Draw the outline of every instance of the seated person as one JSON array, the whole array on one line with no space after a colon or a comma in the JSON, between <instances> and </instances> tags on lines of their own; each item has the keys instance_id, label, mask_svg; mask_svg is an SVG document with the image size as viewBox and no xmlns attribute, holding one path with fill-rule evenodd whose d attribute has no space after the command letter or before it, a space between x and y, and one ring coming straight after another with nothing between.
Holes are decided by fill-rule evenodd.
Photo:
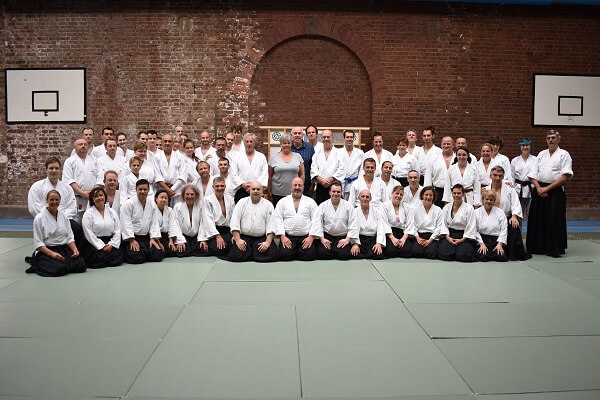
<instances>
[{"instance_id":1,"label":"seated person","mask_svg":"<svg viewBox=\"0 0 600 400\"><path fill-rule=\"evenodd\" d=\"M121 232L123 241L122 246L123 257L125 262L133 264L140 264L148 261L153 262L162 261L165 255L163 246L160 241L161 235L159 223L159 212L156 204L152 201L147 201L148 194L150 189L150 183L144 179L140 179L136 184L136 197L132 197L122 204L120 212Z\"/></svg>"},{"instance_id":2,"label":"seated person","mask_svg":"<svg viewBox=\"0 0 600 400\"><path fill-rule=\"evenodd\" d=\"M275 234L280 237L279 256L279 261L289 261L294 260L311 261L316 258L316 243L313 243L314 238L318 236L317 203L311 198L303 195L304 187L304 179L299 177L294 177L291 183L291 194L286 196L279 200L275 209L275 221L276 229Z\"/></svg>"},{"instance_id":3,"label":"seated person","mask_svg":"<svg viewBox=\"0 0 600 400\"><path fill-rule=\"evenodd\" d=\"M90 192L89 199L90 204L84 213L82 224L86 240L88 244L82 249L82 253L88 268L99 268L117 266L123 264L123 257L120 249L121 239L120 221L117 212L109 207L106 201L107 196L105 190L100 187L96 187Z\"/></svg>"},{"instance_id":4,"label":"seated person","mask_svg":"<svg viewBox=\"0 0 600 400\"><path fill-rule=\"evenodd\" d=\"M445 205L442 211L444 224L442 225L441 234L446 239L440 241L438 248L438 258L442 260L453 261L471 262L476 261L475 254L476 239L477 237L476 220L473 206L462 200L465 194L462 185L457 184L452 187L452 202Z\"/></svg>"},{"instance_id":5,"label":"seated person","mask_svg":"<svg viewBox=\"0 0 600 400\"><path fill-rule=\"evenodd\" d=\"M358 258L384 259L383 248L385 245L385 225L380 213L371 203L371 196L369 191L365 189L359 193L359 197L360 205L355 208L356 218L359 229L359 240L352 245L351 252L352 256Z\"/></svg>"},{"instance_id":6,"label":"seated person","mask_svg":"<svg viewBox=\"0 0 600 400\"><path fill-rule=\"evenodd\" d=\"M233 196L226 194L226 181L220 176L213 177L213 187L214 193L204 198L204 210L203 227L205 234L208 239L208 251L210 255L226 259L232 240L232 236L230 232L230 222L235 204Z\"/></svg>"},{"instance_id":7,"label":"seated person","mask_svg":"<svg viewBox=\"0 0 600 400\"><path fill-rule=\"evenodd\" d=\"M161 235L160 242L164 249L165 256L170 257L175 256L173 238L169 237L169 226L171 218L172 209L169 205L169 199L167 191L163 189L158 189L154 195L154 201L158 211L158 223Z\"/></svg>"},{"instance_id":8,"label":"seated person","mask_svg":"<svg viewBox=\"0 0 600 400\"><path fill-rule=\"evenodd\" d=\"M269 262L276 261L278 253L276 245L273 241L275 229L274 224L274 209L272 203L263 198L263 185L259 182L255 181L249 183L248 187L250 195L239 200L234 209L230 226L234 243L231 247L227 258L232 262L246 261Z\"/></svg>"},{"instance_id":9,"label":"seated person","mask_svg":"<svg viewBox=\"0 0 600 400\"><path fill-rule=\"evenodd\" d=\"M317 259L335 259L346 260L352 257L351 252L352 244L358 241L359 231L355 210L351 203L342 198L342 186L340 182L335 182L330 185L330 199L320 204L318 208L318 212L317 216L318 220L317 226L320 239L317 245Z\"/></svg>"},{"instance_id":10,"label":"seated person","mask_svg":"<svg viewBox=\"0 0 600 400\"><path fill-rule=\"evenodd\" d=\"M417 206L413 208L415 228L415 240L411 252L412 257L419 258L437 259L438 253L438 239L443 224L442 209L435 204L437 194L434 186L428 186L423 188L420 194L421 202Z\"/></svg>"},{"instance_id":11,"label":"seated person","mask_svg":"<svg viewBox=\"0 0 600 400\"><path fill-rule=\"evenodd\" d=\"M27 273L36 273L41 276L48 276L52 277L65 275L69 273L78 273L86 271L86 265L75 244L73 233L68 219L63 212L59 210L62 195L56 190L52 189L46 194L47 207L35 216L33 224L35 252L31 260L31 267L26 270Z\"/></svg>"},{"instance_id":12,"label":"seated person","mask_svg":"<svg viewBox=\"0 0 600 400\"><path fill-rule=\"evenodd\" d=\"M181 189L181 197L183 201L178 203L173 207L169 224L169 247L178 257L197 256L202 256L207 255L208 249L203 228L203 213L200 200L200 193L197 187L191 184L186 184Z\"/></svg>"},{"instance_id":13,"label":"seated person","mask_svg":"<svg viewBox=\"0 0 600 400\"><path fill-rule=\"evenodd\" d=\"M477 224L477 240L479 244L479 248L476 254L478 261L507 261L507 259L504 247L507 241L507 228L508 224L503 211L494 205L496 200L496 194L492 191L486 191L483 195L483 206L475 211L475 215Z\"/></svg>"},{"instance_id":14,"label":"seated person","mask_svg":"<svg viewBox=\"0 0 600 400\"><path fill-rule=\"evenodd\" d=\"M397 185L393 188L391 200L386 201L382 206L380 210L384 219L386 227L386 245L384 249L384 255L389 258L402 257L406 258L411 256L412 243L414 234L414 218L413 211L409 204L403 201L404 189L398 181Z\"/></svg>"}]
</instances>

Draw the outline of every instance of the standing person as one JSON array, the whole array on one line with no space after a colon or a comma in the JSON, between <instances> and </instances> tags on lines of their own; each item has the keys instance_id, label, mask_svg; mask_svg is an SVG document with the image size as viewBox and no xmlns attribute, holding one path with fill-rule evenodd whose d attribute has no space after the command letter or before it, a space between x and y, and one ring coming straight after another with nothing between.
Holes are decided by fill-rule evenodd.
<instances>
[{"instance_id":1,"label":"standing person","mask_svg":"<svg viewBox=\"0 0 600 400\"><path fill-rule=\"evenodd\" d=\"M195 149L195 154L198 159L202 161L207 161L212 158L216 157L216 150L212 145L212 141L211 134L205 130L200 133L200 140L201 146Z\"/></svg>"},{"instance_id":2,"label":"standing person","mask_svg":"<svg viewBox=\"0 0 600 400\"><path fill-rule=\"evenodd\" d=\"M384 259L383 250L386 244L386 234L385 222L378 208L371 205L371 195L369 191L365 189L359 193L359 197L360 205L355 208L356 218L359 231L359 239L352 245L351 252L352 256L357 258Z\"/></svg>"},{"instance_id":3,"label":"standing person","mask_svg":"<svg viewBox=\"0 0 600 400\"><path fill-rule=\"evenodd\" d=\"M106 150L103 155L97 157L98 175L100 176L104 176L105 172L109 170L115 171L120 174L126 167L126 162L125 157L121 156L117 151L117 140L110 138L105 141L104 146Z\"/></svg>"},{"instance_id":4,"label":"standing person","mask_svg":"<svg viewBox=\"0 0 600 400\"><path fill-rule=\"evenodd\" d=\"M275 234L280 237L279 252L279 261L286 261L297 260L306 261L313 261L316 257L316 244L313 240L319 236L317 204L313 199L303 195L304 186L302 177L294 177L291 183L291 194L281 199L277 204L275 208Z\"/></svg>"},{"instance_id":5,"label":"standing person","mask_svg":"<svg viewBox=\"0 0 600 400\"><path fill-rule=\"evenodd\" d=\"M234 125L231 127L231 131L233 134L233 142L231 146L231 150L229 151L239 152L240 154L244 154L245 152L245 144L243 140L242 130L242 126L240 125Z\"/></svg>"},{"instance_id":6,"label":"standing person","mask_svg":"<svg viewBox=\"0 0 600 400\"><path fill-rule=\"evenodd\" d=\"M120 248L121 242L121 233L119 216L116 211L107 206L107 196L105 190L100 187L95 187L90 193L89 206L84 214L82 223L83 229L88 245L82 249L82 253L88 268L101 268L121 265L124 262Z\"/></svg>"},{"instance_id":7,"label":"standing person","mask_svg":"<svg viewBox=\"0 0 600 400\"><path fill-rule=\"evenodd\" d=\"M86 265L77 248L68 218L58 209L62 198L57 190L52 189L46 194L47 207L35 216L33 226L35 253L31 260L31 267L27 269L25 273L35 273L41 276L48 276L52 277L65 275L69 273L78 273L85 272Z\"/></svg>"},{"instance_id":8,"label":"standing person","mask_svg":"<svg viewBox=\"0 0 600 400\"><path fill-rule=\"evenodd\" d=\"M30 187L28 194L28 209L33 218L47 207L47 195L50 190L56 190L60 193L61 201L59 205L59 209L69 220L73 220L77 214L77 206L75 196L72 187L60 180L61 170L61 163L59 159L55 157L51 157L46 160L45 165L46 178L36 182Z\"/></svg>"},{"instance_id":9,"label":"standing person","mask_svg":"<svg viewBox=\"0 0 600 400\"><path fill-rule=\"evenodd\" d=\"M457 137L455 141L455 152L462 148L468 148L467 141L468 140L464 137ZM476 156L472 153L471 152L469 157L470 161L470 164L473 165L478 161Z\"/></svg>"},{"instance_id":10,"label":"standing person","mask_svg":"<svg viewBox=\"0 0 600 400\"><path fill-rule=\"evenodd\" d=\"M537 157L531 154L533 142L528 138L523 138L519 142L520 155L511 160L511 168L513 176L515 180L515 190L517 191L521 205L524 220L528 220L528 215L533 186L528 176L531 170L536 164Z\"/></svg>"},{"instance_id":11,"label":"standing person","mask_svg":"<svg viewBox=\"0 0 600 400\"><path fill-rule=\"evenodd\" d=\"M147 143L146 141L147 149L147 157L146 157L149 161L153 162L156 155L163 151L162 150L158 148L157 144L158 134L155 130L148 130L147 133Z\"/></svg>"},{"instance_id":12,"label":"standing person","mask_svg":"<svg viewBox=\"0 0 600 400\"><path fill-rule=\"evenodd\" d=\"M154 159L155 179L157 186L165 190L175 204L180 198L180 188L185 185L188 173L186 163L179 151L173 151L173 139L171 134L166 134L162 136L163 151L157 153Z\"/></svg>"},{"instance_id":13,"label":"standing person","mask_svg":"<svg viewBox=\"0 0 600 400\"><path fill-rule=\"evenodd\" d=\"M181 195L182 201L178 203L173 207L169 224L169 238L175 238L175 243L170 242L171 249L178 257L199 256L207 255L208 248L203 227L203 212L200 201L200 194L198 189L195 185L187 184L181 188Z\"/></svg>"},{"instance_id":14,"label":"standing person","mask_svg":"<svg viewBox=\"0 0 600 400\"><path fill-rule=\"evenodd\" d=\"M344 178L344 166L339 152L333 145L333 134L331 130L325 129L322 133L322 140L323 142L322 149L314 154L311 167L311 178L315 184L315 200L318 205L329 199L329 187L335 181L341 182Z\"/></svg>"},{"instance_id":15,"label":"standing person","mask_svg":"<svg viewBox=\"0 0 600 400\"><path fill-rule=\"evenodd\" d=\"M195 150L193 141L188 139L183 142L183 152L182 157L185 163L186 167L186 183L191 183L195 182L198 178L197 167L199 160L194 153L194 149Z\"/></svg>"},{"instance_id":16,"label":"standing person","mask_svg":"<svg viewBox=\"0 0 600 400\"><path fill-rule=\"evenodd\" d=\"M314 149L315 153L323 149L323 143L319 142L318 139L318 128L314 125L308 125L305 130L306 130L307 141Z\"/></svg>"},{"instance_id":17,"label":"standing person","mask_svg":"<svg viewBox=\"0 0 600 400\"><path fill-rule=\"evenodd\" d=\"M420 171L421 179L421 185L427 186L424 182L425 177L427 168L429 163L442 153L442 149L434 144L435 136L436 132L434 126L429 126L423 130L422 135L423 145L421 149L423 153L422 158L417 158L419 162Z\"/></svg>"},{"instance_id":18,"label":"standing person","mask_svg":"<svg viewBox=\"0 0 600 400\"><path fill-rule=\"evenodd\" d=\"M218 162L222 158L233 159L233 155L230 155L227 153L226 140L224 137L220 136L215 138L214 145L215 150L215 154L206 160L210 166L210 173L212 177L219 174Z\"/></svg>"},{"instance_id":19,"label":"standing person","mask_svg":"<svg viewBox=\"0 0 600 400\"><path fill-rule=\"evenodd\" d=\"M443 208L442 213L444 223L440 233L443 238L440 242L438 248L438 258L442 260L453 261L471 262L476 261L475 254L475 246L477 237L476 220L473 206L463 201L464 195L463 185L457 184L452 187L452 197L453 201L449 203Z\"/></svg>"},{"instance_id":20,"label":"standing person","mask_svg":"<svg viewBox=\"0 0 600 400\"><path fill-rule=\"evenodd\" d=\"M230 225L231 217L235 205L233 196L226 194L226 180L220 176L215 176L213 180L213 187L214 193L204 198L204 217L203 219L204 225L203 229L208 239L208 250L210 255L225 259L229 251L232 241L232 236L230 232Z\"/></svg>"},{"instance_id":21,"label":"standing person","mask_svg":"<svg viewBox=\"0 0 600 400\"><path fill-rule=\"evenodd\" d=\"M284 134L280 140L281 151L272 155L269 164L269 174L267 192L268 196L272 201L275 206L283 198L291 193L291 183L296 176L304 179L305 175L304 166L304 162L300 154L291 151L292 145L292 136L288 134Z\"/></svg>"},{"instance_id":22,"label":"standing person","mask_svg":"<svg viewBox=\"0 0 600 400\"><path fill-rule=\"evenodd\" d=\"M491 159L492 167L498 165L502 166L505 172L505 180L511 183L515 183L514 182L510 166L509 158L499 152L503 147L503 140L499 135L489 137L487 143L491 144L492 150Z\"/></svg>"},{"instance_id":23,"label":"standing person","mask_svg":"<svg viewBox=\"0 0 600 400\"><path fill-rule=\"evenodd\" d=\"M408 179L409 185L404 191L403 201L413 208L417 206L421 203L420 194L423 188L419 183L419 174L418 170L412 170L408 172Z\"/></svg>"},{"instance_id":24,"label":"standing person","mask_svg":"<svg viewBox=\"0 0 600 400\"><path fill-rule=\"evenodd\" d=\"M106 145L106 140L110 139L115 140L115 137L113 129L109 127L105 127L102 131L101 136L101 144L93 148L91 155L97 159L101 158L102 156L106 154L107 150Z\"/></svg>"},{"instance_id":25,"label":"standing person","mask_svg":"<svg viewBox=\"0 0 600 400\"><path fill-rule=\"evenodd\" d=\"M212 181L210 173L210 168L209 164L205 161L200 161L197 165L197 169L198 179L193 184L199 189L200 199L202 199L206 196L212 194Z\"/></svg>"},{"instance_id":26,"label":"standing person","mask_svg":"<svg viewBox=\"0 0 600 400\"><path fill-rule=\"evenodd\" d=\"M135 155L133 150L127 148L128 142L128 138L126 134L121 132L117 134L116 138L118 147L118 153L125 158L126 162L129 162L129 159Z\"/></svg>"},{"instance_id":27,"label":"standing person","mask_svg":"<svg viewBox=\"0 0 600 400\"><path fill-rule=\"evenodd\" d=\"M375 176L378 177L381 175L381 165L386 161L392 161L393 157L392 153L384 149L383 136L381 132L376 131L373 135L373 148L364 154L363 159L364 160L371 158L376 162Z\"/></svg>"},{"instance_id":28,"label":"standing person","mask_svg":"<svg viewBox=\"0 0 600 400\"><path fill-rule=\"evenodd\" d=\"M123 204L120 211L121 232L123 241L122 245L123 257L124 261L131 264L140 264L148 261L155 262L161 261L164 257L164 248L160 242L161 234L158 220L159 214L156 206L152 200L147 201L150 184L146 179L139 179L136 184L136 197L132 197Z\"/></svg>"},{"instance_id":29,"label":"standing person","mask_svg":"<svg viewBox=\"0 0 600 400\"><path fill-rule=\"evenodd\" d=\"M142 164L142 159L138 156L133 156L129 161L129 171L122 174L119 179L119 204L124 204L128 199L136 196L136 184L139 179L142 179L140 172Z\"/></svg>"},{"instance_id":30,"label":"standing person","mask_svg":"<svg viewBox=\"0 0 600 400\"><path fill-rule=\"evenodd\" d=\"M475 165L476 169L477 169L480 181L480 187L483 188L490 185L490 176L491 170L494 166L492 162L491 156L492 152L492 145L486 142L481 148L480 158Z\"/></svg>"},{"instance_id":31,"label":"standing person","mask_svg":"<svg viewBox=\"0 0 600 400\"><path fill-rule=\"evenodd\" d=\"M87 145L87 149L88 155L92 155L91 154L95 146L94 145L94 129L90 127L86 127L84 128L83 128L81 137L86 141ZM71 155L75 155L75 150L71 151Z\"/></svg>"},{"instance_id":32,"label":"standing person","mask_svg":"<svg viewBox=\"0 0 600 400\"><path fill-rule=\"evenodd\" d=\"M560 141L559 131L551 130L546 133L547 149L540 152L537 157L536 164L531 170L528 176L535 186L531 202L526 243L528 252L535 254L546 254L556 258L565 253L567 246L566 211L566 198L564 185L573 175L571 154L559 147Z\"/></svg>"},{"instance_id":33,"label":"standing person","mask_svg":"<svg viewBox=\"0 0 600 400\"><path fill-rule=\"evenodd\" d=\"M379 207L387 198L386 186L380 177L375 177L376 161L372 158L366 158L363 162L363 167L364 175L360 176L352 185L349 198L348 200L353 207L357 207L360 205L359 194L361 191L366 189L370 191L371 197L370 201L374 206Z\"/></svg>"},{"instance_id":34,"label":"standing person","mask_svg":"<svg viewBox=\"0 0 600 400\"><path fill-rule=\"evenodd\" d=\"M391 200L386 201L381 208L381 212L385 222L386 244L384 250L384 255L389 258L402 257L410 257L413 245L411 237L415 236L414 225L414 214L412 209L407 202L403 201L405 190L398 182L392 192Z\"/></svg>"},{"instance_id":35,"label":"standing person","mask_svg":"<svg viewBox=\"0 0 600 400\"><path fill-rule=\"evenodd\" d=\"M231 231L234 243L231 247L228 256L229 261L236 262L245 261L268 262L277 261L278 251L276 246L273 241L275 229L274 220L274 209L272 203L263 198L263 187L260 182L254 181L249 184L250 193L249 197L242 198L235 206L231 220ZM246 150L249 142L245 141Z\"/></svg>"},{"instance_id":36,"label":"standing person","mask_svg":"<svg viewBox=\"0 0 600 400\"><path fill-rule=\"evenodd\" d=\"M63 182L71 186L75 194L77 205L77 214L75 219L79 224L87 207L89 197L89 193L93 187L102 183L101 179L98 175L98 171L97 162L95 158L88 154L88 149L86 140L82 138L76 140L74 144L75 154L71 156L65 161L62 177Z\"/></svg>"},{"instance_id":37,"label":"standing person","mask_svg":"<svg viewBox=\"0 0 600 400\"><path fill-rule=\"evenodd\" d=\"M396 180L404 187L408 186L408 172L411 170L419 170L419 164L417 159L408 152L408 139L402 136L397 143L397 151L392 160L393 165L392 178Z\"/></svg>"},{"instance_id":38,"label":"standing person","mask_svg":"<svg viewBox=\"0 0 600 400\"><path fill-rule=\"evenodd\" d=\"M481 190L479 176L478 172L475 167L470 164L471 160L469 151L465 148L459 148L456 153L456 158L453 164L449 167L444 188L443 201L449 203L451 199L451 188L455 185L460 183L463 187L463 191L465 194L465 201L475 207L481 206Z\"/></svg>"},{"instance_id":39,"label":"standing person","mask_svg":"<svg viewBox=\"0 0 600 400\"><path fill-rule=\"evenodd\" d=\"M303 140L303 131L301 127L297 126L292 129L291 133L292 139L292 144L291 151L300 155L303 159L304 173L304 195L311 197L313 192L311 191L312 183L310 174L311 172L312 158L315 153L313 146Z\"/></svg>"},{"instance_id":40,"label":"standing person","mask_svg":"<svg viewBox=\"0 0 600 400\"><path fill-rule=\"evenodd\" d=\"M507 224L504 212L500 209L494 206L496 199L496 194L492 191L486 191L483 195L483 206L476 210L475 214L477 225L477 239L479 246L476 255L478 261L498 261L502 262L507 261L506 253L504 247L507 242Z\"/></svg>"},{"instance_id":41,"label":"standing person","mask_svg":"<svg viewBox=\"0 0 600 400\"><path fill-rule=\"evenodd\" d=\"M118 188L119 186L119 178L116 171L107 170L104 175L104 187L106 194L106 202L108 207L116 211L118 217L120 210L120 193Z\"/></svg>"},{"instance_id":42,"label":"standing person","mask_svg":"<svg viewBox=\"0 0 600 400\"><path fill-rule=\"evenodd\" d=\"M386 189L385 198L382 200L383 202L391 199L392 194L393 190L396 186L401 184L397 180L392 178L393 165L391 161L385 161L382 165L382 173L380 178L384 184Z\"/></svg>"},{"instance_id":43,"label":"standing person","mask_svg":"<svg viewBox=\"0 0 600 400\"><path fill-rule=\"evenodd\" d=\"M441 142L442 152L436 156L429 157L429 161L427 162L426 173L424 180L424 186L433 186L436 191L436 203L441 209L444 205L444 187L446 183L448 173L448 169L454 160L456 156L453 150L453 139L449 136L444 136Z\"/></svg>"},{"instance_id":44,"label":"standing person","mask_svg":"<svg viewBox=\"0 0 600 400\"><path fill-rule=\"evenodd\" d=\"M257 181L265 188L268 184L268 165L265 155L255 150L256 142L256 135L252 133L246 133L244 136L244 144L245 152L236 157L236 161L231 170L233 174L234 184L237 189L234 199L237 203L241 199L250 195L250 183Z\"/></svg>"},{"instance_id":45,"label":"standing person","mask_svg":"<svg viewBox=\"0 0 600 400\"><path fill-rule=\"evenodd\" d=\"M235 186L233 176L230 172L230 160L227 158L221 158L218 163L219 173L215 177L221 177L224 181L226 185L225 194L234 198L235 194Z\"/></svg>"},{"instance_id":46,"label":"standing person","mask_svg":"<svg viewBox=\"0 0 600 400\"><path fill-rule=\"evenodd\" d=\"M415 130L410 129L406 132L407 144L407 152L413 156L417 161L419 165L423 162L424 156L423 148L416 145L417 141L417 135Z\"/></svg>"},{"instance_id":47,"label":"standing person","mask_svg":"<svg viewBox=\"0 0 600 400\"><path fill-rule=\"evenodd\" d=\"M346 130L343 132L344 142L344 148L339 150L340 155L344 168L343 193L343 198L348 200L352 183L357 180L361 171L362 161L365 153L360 149L354 147L355 136L355 132L351 130Z\"/></svg>"},{"instance_id":48,"label":"standing person","mask_svg":"<svg viewBox=\"0 0 600 400\"><path fill-rule=\"evenodd\" d=\"M421 203L413 209L414 213L415 229L415 239L411 252L412 257L434 259L438 258L438 240L443 223L442 209L434 204L436 199L436 194L435 189L431 186L423 188L420 194Z\"/></svg>"}]
</instances>

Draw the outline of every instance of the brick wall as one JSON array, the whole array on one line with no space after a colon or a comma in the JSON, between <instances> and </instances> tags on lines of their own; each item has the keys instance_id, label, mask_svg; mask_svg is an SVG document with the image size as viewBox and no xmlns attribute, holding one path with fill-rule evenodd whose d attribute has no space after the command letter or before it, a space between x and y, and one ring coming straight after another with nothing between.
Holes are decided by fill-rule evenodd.
<instances>
[{"instance_id":1,"label":"brick wall","mask_svg":"<svg viewBox=\"0 0 600 400\"><path fill-rule=\"evenodd\" d=\"M57 67L83 67L87 68L88 123L98 131L108 125L132 135L140 129L153 128L164 134L181 122L189 133L197 134L204 129L223 134L231 123L240 123L252 129L257 125L272 124L367 125L386 134L386 147L392 151L394 141L408 128L420 129L433 123L441 134L467 135L473 149L479 147L489 134L500 134L506 139L505 155L516 156L516 141L523 136L531 136L540 150L545 129L531 127L532 73L600 74L600 8L570 7L524 7L468 6L457 4L403 4L359 1L355 2L201 2L184 1L102 2L95 1L61 2L41 1L6 1L0 7L2 46L0 60L2 68ZM42 162L50 153L65 157L82 125L6 125L3 106L0 117L0 154L7 154L9 162L0 166L0 205L25 205L28 185L43 176ZM600 193L598 128L559 128L563 136L562 144L574 157L575 179L568 185L569 207L600 207ZM0 89L0 103L4 104L4 89Z\"/></svg>"}]
</instances>

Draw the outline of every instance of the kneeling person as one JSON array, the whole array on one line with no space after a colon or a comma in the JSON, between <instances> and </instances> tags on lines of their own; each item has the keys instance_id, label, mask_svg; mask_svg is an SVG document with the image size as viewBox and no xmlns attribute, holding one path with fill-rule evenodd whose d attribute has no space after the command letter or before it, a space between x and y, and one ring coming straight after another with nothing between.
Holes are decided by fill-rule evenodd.
<instances>
[{"instance_id":1,"label":"kneeling person","mask_svg":"<svg viewBox=\"0 0 600 400\"><path fill-rule=\"evenodd\" d=\"M228 255L229 261L244 261L271 262L277 260L277 248L273 241L275 229L274 228L274 209L272 203L263 198L263 185L259 182L251 182L248 187L250 193L250 197L246 197L239 200L235 207L232 215L230 227L234 243L231 247Z\"/></svg>"},{"instance_id":2,"label":"kneeling person","mask_svg":"<svg viewBox=\"0 0 600 400\"><path fill-rule=\"evenodd\" d=\"M285 197L278 202L275 211L275 215L276 235L280 236L279 255L279 261L289 261L295 259L305 261L313 261L316 257L316 244L313 243L314 237L318 238L317 217L317 204L313 199L303 195L304 187L304 182L302 178L297 177L292 180L291 187L291 194Z\"/></svg>"},{"instance_id":3,"label":"kneeling person","mask_svg":"<svg viewBox=\"0 0 600 400\"><path fill-rule=\"evenodd\" d=\"M148 261L162 261L165 255L163 246L160 241L161 235L159 223L159 211L153 201L147 201L150 184L146 179L139 179L136 184L136 196L129 199L122 205L120 213L121 229L123 241L122 248L124 261L133 264L139 264Z\"/></svg>"}]
</instances>

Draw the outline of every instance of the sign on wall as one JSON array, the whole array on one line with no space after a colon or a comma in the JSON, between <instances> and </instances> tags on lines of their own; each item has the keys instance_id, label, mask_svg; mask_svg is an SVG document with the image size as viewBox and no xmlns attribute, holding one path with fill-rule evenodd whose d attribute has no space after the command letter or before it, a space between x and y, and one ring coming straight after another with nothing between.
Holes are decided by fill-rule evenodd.
<instances>
[{"instance_id":1,"label":"sign on wall","mask_svg":"<svg viewBox=\"0 0 600 400\"><path fill-rule=\"evenodd\" d=\"M600 76L534 74L533 113L533 126L559 126L592 127L600 126Z\"/></svg>"},{"instance_id":2,"label":"sign on wall","mask_svg":"<svg viewBox=\"0 0 600 400\"><path fill-rule=\"evenodd\" d=\"M6 119L7 124L16 123L83 123L86 119L86 68L56 68L44 69L34 68L32 69L5 69Z\"/></svg>"}]
</instances>

